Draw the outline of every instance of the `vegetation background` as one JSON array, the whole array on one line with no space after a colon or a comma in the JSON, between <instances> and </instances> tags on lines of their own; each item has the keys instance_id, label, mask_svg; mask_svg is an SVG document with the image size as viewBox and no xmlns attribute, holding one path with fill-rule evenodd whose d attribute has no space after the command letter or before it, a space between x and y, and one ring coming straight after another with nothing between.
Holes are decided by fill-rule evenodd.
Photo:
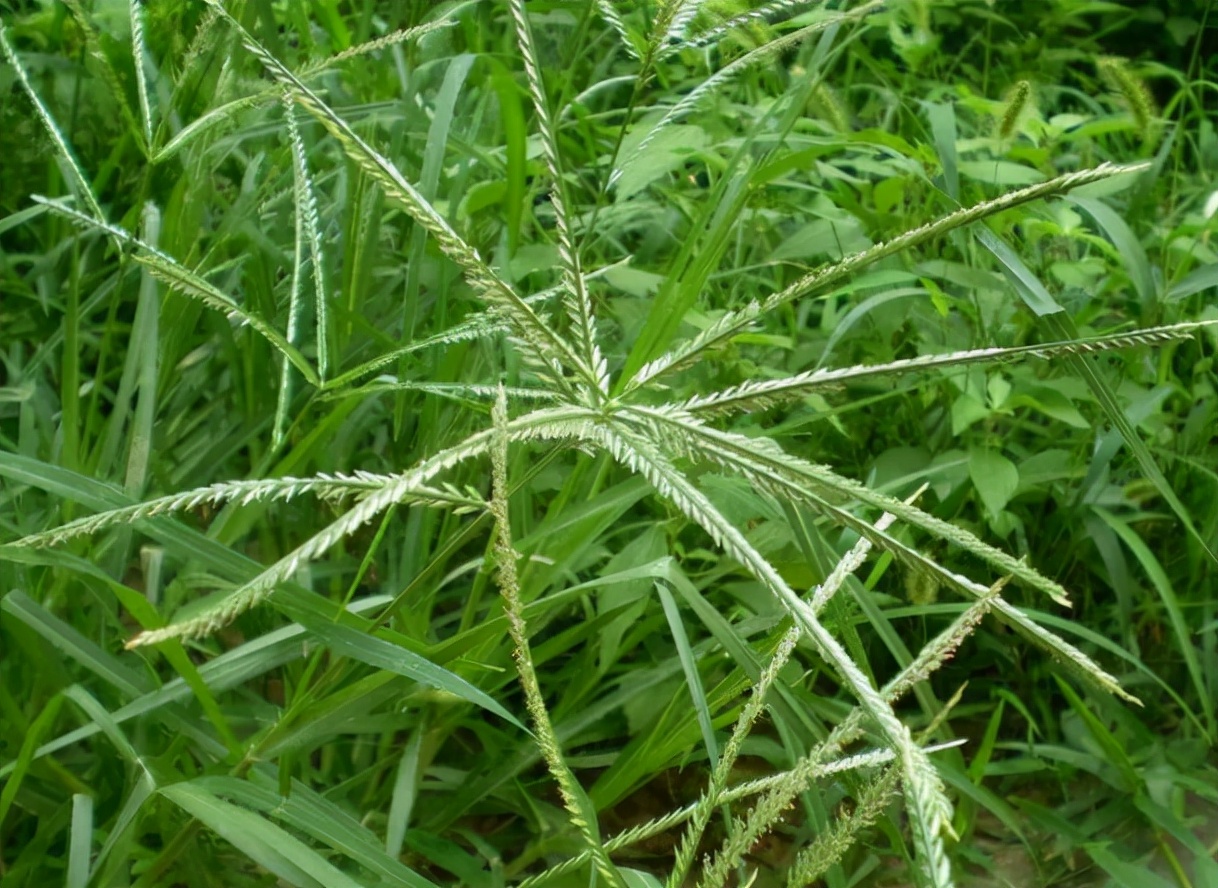
<instances>
[{"instance_id":1,"label":"vegetation background","mask_svg":"<svg viewBox=\"0 0 1218 888\"><path fill-rule=\"evenodd\" d=\"M33 886L776 884L1218 885L1218 434L1218 305L1218 13L1211 2L908 0L869 3L417 2L0 2L0 595L0 887ZM872 726L836 751L865 756L834 771L794 772L851 718L858 687L776 588L826 589L824 623L870 687L938 652L894 714L932 753ZM590 403L606 413L653 369L628 433L521 426L583 373L612 380ZM1115 676L1131 703L1013 629L956 594L964 572ZM758 474L765 445L867 485L779 495ZM1041 201L1022 197L889 255L876 246L965 207L1048 182ZM689 415L731 413L733 396L748 408L707 422L755 444L707 469ZM383 501L396 476L475 438L483 449ZM1107 163L1141 165L1076 190L1054 178ZM127 650L132 636L195 617L194 632ZM849 580L833 568L868 539L877 545ZM594 311L599 341L582 340L579 292ZM750 797L786 802L752 825ZM554 371L545 348L592 359ZM926 799L916 798L920 762L933 762ZM1000 563L965 532L1022 559ZM649 364L693 341L688 362ZM337 524L372 501L375 520ZM37 537L98 512L110 517ZM1047 600L1060 583L1073 607Z\"/></svg>"}]
</instances>

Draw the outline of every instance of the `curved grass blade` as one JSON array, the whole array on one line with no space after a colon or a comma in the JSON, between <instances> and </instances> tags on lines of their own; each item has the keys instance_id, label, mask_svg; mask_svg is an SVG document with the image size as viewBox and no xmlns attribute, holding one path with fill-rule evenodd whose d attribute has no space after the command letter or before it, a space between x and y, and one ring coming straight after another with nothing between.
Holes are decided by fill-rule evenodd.
<instances>
[{"instance_id":1,"label":"curved grass blade","mask_svg":"<svg viewBox=\"0 0 1218 888\"><path fill-rule=\"evenodd\" d=\"M77 705L113 744L122 757L137 767L146 779L156 786L158 782L150 762L141 756L102 704L80 685L74 685L64 690L64 697Z\"/></svg>"},{"instance_id":2,"label":"curved grass blade","mask_svg":"<svg viewBox=\"0 0 1218 888\"><path fill-rule=\"evenodd\" d=\"M304 643L306 630L300 625L292 625L273 631L221 654L199 667L198 675L214 695L241 685L305 655L307 649ZM110 714L112 721L119 724L189 698L193 691L183 678L176 678L157 689L146 692ZM37 746L30 760L51 754L96 735L102 730L97 723L90 723ZM358 614L384 605L389 600L388 596L376 596L354 602L346 611ZM17 762L0 767L0 778L8 778L15 773ZM16 593L11 593L1 603L8 610L10 600ZM217 753L223 755L224 749L218 746Z\"/></svg>"},{"instance_id":3,"label":"curved grass blade","mask_svg":"<svg viewBox=\"0 0 1218 888\"><path fill-rule=\"evenodd\" d=\"M457 674L417 654L389 641L359 630L339 624L304 618L300 622L312 635L337 654L372 666L377 669L405 677L432 688L445 692L494 714L522 730L528 729L492 697Z\"/></svg>"},{"instance_id":4,"label":"curved grass blade","mask_svg":"<svg viewBox=\"0 0 1218 888\"><path fill-rule=\"evenodd\" d=\"M207 776L195 779L194 784L220 797L276 819L326 845L384 880L379 884L397 886L401 888L438 888L435 884L385 852L371 832L342 807L299 781L293 781L287 798L273 790L269 779L255 770L248 781L229 776Z\"/></svg>"},{"instance_id":5,"label":"curved grass blade","mask_svg":"<svg viewBox=\"0 0 1218 888\"><path fill-rule=\"evenodd\" d=\"M38 757L43 738L51 731L65 699L62 694L57 694L50 698L28 727L14 761L9 764L7 773L0 772L0 777L6 778L0 792L0 823L3 821L12 805L33 761Z\"/></svg>"},{"instance_id":6,"label":"curved grass blade","mask_svg":"<svg viewBox=\"0 0 1218 888\"><path fill-rule=\"evenodd\" d=\"M161 787L159 793L273 874L295 888L361 888L360 884L330 863L314 850L280 827L254 812L223 800L197 781L189 781Z\"/></svg>"},{"instance_id":7,"label":"curved grass blade","mask_svg":"<svg viewBox=\"0 0 1218 888\"><path fill-rule=\"evenodd\" d=\"M1205 672L1197 655L1197 647L1193 638L1194 633L1189 625L1171 582L1159 561L1147 545L1127 523L1103 507L1096 505L1092 509L1114 532L1133 554L1147 575L1167 614L1169 623L1176 638L1176 647L1183 659L1207 722L1209 733L1213 736L1215 729L1215 692L1208 685Z\"/></svg>"},{"instance_id":8,"label":"curved grass blade","mask_svg":"<svg viewBox=\"0 0 1218 888\"><path fill-rule=\"evenodd\" d=\"M1167 503L1186 530L1214 565L1218 565L1218 555L1196 527L1183 504L1173 490L1123 409L1114 389L1084 355L1068 354L1065 358L1068 365L1084 379L1109 421L1119 433L1143 472ZM1079 339L1078 330L1072 318L1063 311L1043 311L1038 309L1047 302L1057 305L1045 286L1007 245L989 231L978 232L980 242L999 260L1008 279L1019 296L1041 318L1040 322L1055 336L1063 340Z\"/></svg>"}]
</instances>

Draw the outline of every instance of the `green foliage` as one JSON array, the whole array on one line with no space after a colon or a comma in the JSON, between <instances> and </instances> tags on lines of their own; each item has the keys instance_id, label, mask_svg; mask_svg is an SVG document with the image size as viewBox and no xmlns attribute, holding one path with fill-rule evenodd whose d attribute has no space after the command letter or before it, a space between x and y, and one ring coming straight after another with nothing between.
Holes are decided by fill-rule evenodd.
<instances>
[{"instance_id":1,"label":"green foliage","mask_svg":"<svg viewBox=\"0 0 1218 888\"><path fill-rule=\"evenodd\" d=\"M1069 0L1007 8L975 0L866 2L264 3L73 2L2 8L0 399L0 887L32 885L655 885L1058 884L1075 876L1122 885L1213 884L1218 798L1218 599L1212 594L1218 538L1213 220L1218 198L1201 172L1218 154L1208 103L1218 72L1202 50L1212 13L1182 3L1147 12ZM1145 59L1121 39L1157 17L1175 67Z\"/></svg>"}]
</instances>

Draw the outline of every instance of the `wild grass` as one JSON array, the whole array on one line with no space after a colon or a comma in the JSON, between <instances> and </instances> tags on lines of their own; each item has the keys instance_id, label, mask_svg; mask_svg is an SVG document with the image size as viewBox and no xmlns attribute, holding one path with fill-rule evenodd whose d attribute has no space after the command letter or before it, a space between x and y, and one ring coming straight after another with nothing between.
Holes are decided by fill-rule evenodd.
<instances>
[{"instance_id":1,"label":"wild grass","mask_svg":"<svg viewBox=\"0 0 1218 888\"><path fill-rule=\"evenodd\" d=\"M4 206L5 368L0 431L3 610L0 714L9 743L0 766L0 884L576 885L959 884L996 867L983 829L1023 843L1037 885L1086 865L1125 885L1162 867L1182 886L1218 878L1202 821L1215 801L1215 531L1212 452L1215 255L1196 219L1195 179L1165 165L1193 127L1201 152L1213 147L1196 117L1162 123L1145 84L1115 55L1096 63L1126 108L1015 74L1016 58L954 73L934 47L954 26L923 3L581 3L540 10L527 3L285 8L211 0L194 8L132 0L121 12L79 5L3 16L0 42L13 92L50 157ZM1189 209L1146 232L1129 221L1158 189ZM903 76L893 107L852 95ZM1061 0L1051 10L1067 23L1091 14Z\"/></svg>"}]
</instances>

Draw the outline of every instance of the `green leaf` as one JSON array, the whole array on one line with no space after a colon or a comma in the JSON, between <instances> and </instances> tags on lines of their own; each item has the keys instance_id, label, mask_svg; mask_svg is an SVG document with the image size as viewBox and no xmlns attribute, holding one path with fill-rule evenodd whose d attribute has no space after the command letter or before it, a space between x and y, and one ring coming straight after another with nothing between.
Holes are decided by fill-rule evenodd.
<instances>
[{"instance_id":1,"label":"green leaf","mask_svg":"<svg viewBox=\"0 0 1218 888\"><path fill-rule=\"evenodd\" d=\"M674 125L666 128L649 141L642 152L634 154L622 169L617 185L616 200L623 201L636 194L661 177L681 167L708 145L709 138L704 130L696 126ZM648 131L640 131L636 140L641 142ZM633 150L633 146L622 146L627 155Z\"/></svg>"},{"instance_id":2,"label":"green leaf","mask_svg":"<svg viewBox=\"0 0 1218 888\"><path fill-rule=\"evenodd\" d=\"M1134 802L1137 807L1150 821L1169 835L1193 855L1192 864L1196 886L1218 886L1218 860L1215 860L1214 852L1203 844L1191 825L1185 823L1171 810L1157 803L1148 795L1140 793L1135 796Z\"/></svg>"},{"instance_id":3,"label":"green leaf","mask_svg":"<svg viewBox=\"0 0 1218 888\"><path fill-rule=\"evenodd\" d=\"M1137 559L1149 578L1168 616L1168 621L1176 638L1176 648L1183 657L1211 733L1215 730L1215 704L1214 693L1208 686L1205 674L1197 654L1198 648L1193 639L1193 633L1171 582L1161 564L1140 536L1125 522L1103 507L1093 505L1093 510L1116 534Z\"/></svg>"},{"instance_id":4,"label":"green leaf","mask_svg":"<svg viewBox=\"0 0 1218 888\"><path fill-rule=\"evenodd\" d=\"M969 470L970 476L985 507L991 518L996 518L1005 507L1018 488L1019 476L1016 466L997 450L977 448L970 451L969 462Z\"/></svg>"},{"instance_id":5,"label":"green leaf","mask_svg":"<svg viewBox=\"0 0 1218 888\"><path fill-rule=\"evenodd\" d=\"M1046 176L1037 169L1007 161L959 161L959 171L961 175L983 183L1001 186L1026 186L1044 181Z\"/></svg>"},{"instance_id":6,"label":"green leaf","mask_svg":"<svg viewBox=\"0 0 1218 888\"><path fill-rule=\"evenodd\" d=\"M1108 844L1086 843L1082 847L1100 868L1112 878L1112 884L1120 888L1175 888L1172 883L1157 875L1145 865L1124 861L1111 852Z\"/></svg>"},{"instance_id":7,"label":"green leaf","mask_svg":"<svg viewBox=\"0 0 1218 888\"><path fill-rule=\"evenodd\" d=\"M644 871L632 869L622 869L621 873L628 888L662 888L662 883L657 877L650 873Z\"/></svg>"},{"instance_id":8,"label":"green leaf","mask_svg":"<svg viewBox=\"0 0 1218 888\"><path fill-rule=\"evenodd\" d=\"M386 671L412 679L433 688L446 692L495 714L523 730L528 729L491 697L456 674L398 645L363 631L335 623L328 623L296 611L293 615L313 635L334 652Z\"/></svg>"},{"instance_id":9,"label":"green leaf","mask_svg":"<svg viewBox=\"0 0 1218 888\"><path fill-rule=\"evenodd\" d=\"M3 822L29 769L30 764L36 756L36 751L43 737L51 730L62 706L64 697L58 693L48 701L42 708L22 738L19 751L11 772L7 777L0 792L0 824Z\"/></svg>"},{"instance_id":10,"label":"green leaf","mask_svg":"<svg viewBox=\"0 0 1218 888\"><path fill-rule=\"evenodd\" d=\"M1103 762L1120 774L1124 784L1118 788L1126 792L1133 793L1142 787L1143 782L1135 765L1122 745L1107 726L1096 717L1069 684L1059 676L1055 676L1059 689L1090 735Z\"/></svg>"},{"instance_id":11,"label":"green leaf","mask_svg":"<svg viewBox=\"0 0 1218 888\"><path fill-rule=\"evenodd\" d=\"M1195 269L1168 289L1165 299L1171 301L1181 300L1198 292L1218 287L1218 263L1212 263Z\"/></svg>"},{"instance_id":12,"label":"green leaf","mask_svg":"<svg viewBox=\"0 0 1218 888\"><path fill-rule=\"evenodd\" d=\"M684 628L679 610L671 592L663 583L656 582L655 588L660 598L674 640L685 677L687 686L703 738L709 760L712 766L718 762L718 745L715 738L710 708L697 666L697 659Z\"/></svg>"},{"instance_id":13,"label":"green leaf","mask_svg":"<svg viewBox=\"0 0 1218 888\"><path fill-rule=\"evenodd\" d=\"M1092 424L1081 414L1067 395L1055 388L1037 385L1024 387L1010 400L1010 407L1027 406L1037 410L1058 421L1079 429L1088 429Z\"/></svg>"},{"instance_id":14,"label":"green leaf","mask_svg":"<svg viewBox=\"0 0 1218 888\"><path fill-rule=\"evenodd\" d=\"M957 130L954 106L948 103L935 103L927 102L925 104L932 131L935 146L943 172L944 189L953 202L959 202L959 172L957 148Z\"/></svg>"},{"instance_id":15,"label":"green leaf","mask_svg":"<svg viewBox=\"0 0 1218 888\"><path fill-rule=\"evenodd\" d=\"M72 812L65 883L66 888L86 888L89 878L92 841L94 823L93 818L93 798L85 794L74 794L72 798Z\"/></svg>"},{"instance_id":16,"label":"green leaf","mask_svg":"<svg viewBox=\"0 0 1218 888\"><path fill-rule=\"evenodd\" d=\"M1056 301L1040 281L1026 266L1007 244L985 227L978 225L975 229L977 238L999 261L1008 280L1023 302L1038 316L1044 316L1062 312L1063 308Z\"/></svg>"},{"instance_id":17,"label":"green leaf","mask_svg":"<svg viewBox=\"0 0 1218 888\"><path fill-rule=\"evenodd\" d=\"M1107 417L1131 451L1145 475L1169 504L1174 514L1214 564L1218 564L1218 556L1195 526L1183 504L1172 489L1122 408L1112 387L1098 372L1091 361L1084 355L1067 355L1064 360L1085 380ZM987 229L978 229L978 239L1001 261L1008 278L1022 299L1035 313L1043 318L1042 322L1054 338L1064 340L1080 338L1072 318L1058 305L1039 280L1008 246Z\"/></svg>"},{"instance_id":18,"label":"green leaf","mask_svg":"<svg viewBox=\"0 0 1218 888\"><path fill-rule=\"evenodd\" d=\"M101 730L114 745L123 757L143 770L149 779L156 783L155 777L149 766L137 751L110 714L95 698L79 685L73 685L63 692L66 698L77 704L93 722L99 726Z\"/></svg>"},{"instance_id":19,"label":"green leaf","mask_svg":"<svg viewBox=\"0 0 1218 888\"><path fill-rule=\"evenodd\" d=\"M809 263L826 256L838 261L851 253L860 252L872 246L872 242L866 235L859 220L851 216L842 214L832 219L817 219L800 227L775 248L771 256L772 260L795 259Z\"/></svg>"},{"instance_id":20,"label":"green leaf","mask_svg":"<svg viewBox=\"0 0 1218 888\"><path fill-rule=\"evenodd\" d=\"M51 613L20 591L14 590L0 599L0 610L23 622L65 655L114 687L132 696L148 690L149 685L144 675L129 668L71 626ZM23 554L16 550L14 554Z\"/></svg>"},{"instance_id":21,"label":"green leaf","mask_svg":"<svg viewBox=\"0 0 1218 888\"><path fill-rule=\"evenodd\" d=\"M311 848L272 822L246 809L222 800L202 786L191 781L161 787L160 794L177 805L280 879L297 888L364 888L359 883L332 865Z\"/></svg>"},{"instance_id":22,"label":"green leaf","mask_svg":"<svg viewBox=\"0 0 1218 888\"><path fill-rule=\"evenodd\" d=\"M1144 306L1149 306L1155 298L1156 286L1149 258L1140 241L1122 218L1108 206L1097 199L1066 194L1065 199L1086 211L1096 222L1113 244L1121 258Z\"/></svg>"},{"instance_id":23,"label":"green leaf","mask_svg":"<svg viewBox=\"0 0 1218 888\"><path fill-rule=\"evenodd\" d=\"M1218 556L1197 528L1183 504L1173 490L1118 401L1115 391L1099 373L1086 355L1067 355L1065 362L1083 377L1108 418L1136 459L1142 471L1169 505L1177 518L1213 564L1218 565ZM1044 322L1052 335L1064 338L1078 338L1078 331L1070 317L1064 313L1045 318Z\"/></svg>"},{"instance_id":24,"label":"green leaf","mask_svg":"<svg viewBox=\"0 0 1218 888\"><path fill-rule=\"evenodd\" d=\"M525 97L512 72L491 55L482 55L483 61L491 66L490 84L497 96L500 112L500 123L504 131L505 185L501 202L506 226L508 255L514 254L519 246L521 224L525 203L527 160L527 131L523 106Z\"/></svg>"},{"instance_id":25,"label":"green leaf","mask_svg":"<svg viewBox=\"0 0 1218 888\"><path fill-rule=\"evenodd\" d=\"M254 772L248 781L228 776L212 776L199 778L192 782L196 788L273 817L321 842L377 875L387 884L404 888L436 888L433 883L400 862L395 855L387 854L372 832L339 805L298 781L292 781L290 795L285 797L273 790L271 778Z\"/></svg>"},{"instance_id":26,"label":"green leaf","mask_svg":"<svg viewBox=\"0 0 1218 888\"><path fill-rule=\"evenodd\" d=\"M133 786L116 818L107 825L108 835L94 863L94 873L100 872L105 862L113 850L128 837L128 831L150 797L155 793L156 787L147 775L141 774ZM99 883L106 884L102 879L98 879Z\"/></svg>"}]
</instances>

